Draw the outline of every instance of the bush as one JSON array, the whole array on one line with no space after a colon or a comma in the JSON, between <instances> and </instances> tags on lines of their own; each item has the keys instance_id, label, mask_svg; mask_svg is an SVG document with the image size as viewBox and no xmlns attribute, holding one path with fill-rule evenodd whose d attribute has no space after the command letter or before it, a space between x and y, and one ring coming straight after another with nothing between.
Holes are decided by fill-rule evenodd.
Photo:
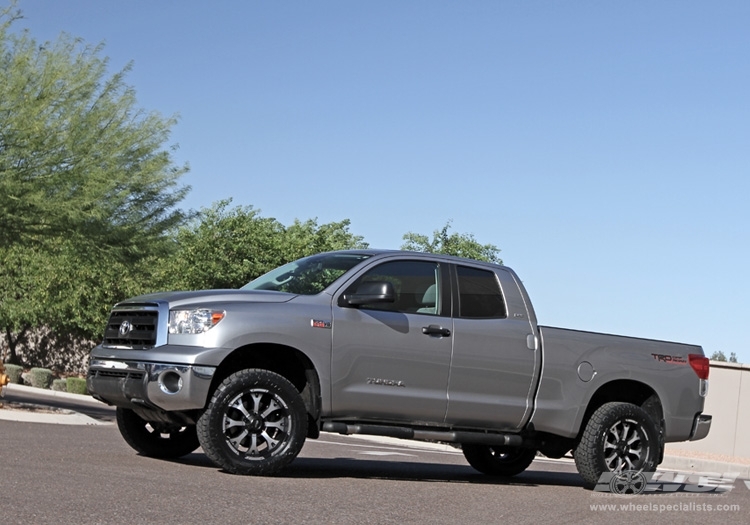
<instances>
[{"instance_id":1,"label":"bush","mask_svg":"<svg viewBox=\"0 0 750 525\"><path fill-rule=\"evenodd\" d=\"M28 367L40 367L64 371L75 374L85 374L87 370L88 354L96 342L70 335L59 335L50 328L42 326L18 334L16 353L20 363ZM0 342L0 354L7 355L7 346ZM4 3L0 0L0 6Z\"/></svg>"},{"instance_id":2,"label":"bush","mask_svg":"<svg viewBox=\"0 0 750 525\"><path fill-rule=\"evenodd\" d=\"M23 372L23 367L19 365L11 364L4 364L7 376L9 376L11 384L21 384L22 380L21 376Z\"/></svg>"},{"instance_id":3,"label":"bush","mask_svg":"<svg viewBox=\"0 0 750 525\"><path fill-rule=\"evenodd\" d=\"M53 391L66 392L67 390L66 380L64 379L54 379L52 382L52 386L51 388Z\"/></svg>"},{"instance_id":4,"label":"bush","mask_svg":"<svg viewBox=\"0 0 750 525\"><path fill-rule=\"evenodd\" d=\"M84 395L88 394L86 384L86 380L81 378L75 377L68 377L67 380L67 392L72 393Z\"/></svg>"},{"instance_id":5,"label":"bush","mask_svg":"<svg viewBox=\"0 0 750 525\"><path fill-rule=\"evenodd\" d=\"M51 387L53 380L53 373L51 370L43 368L32 368L27 375L27 379L31 386L38 388L48 389Z\"/></svg>"}]
</instances>

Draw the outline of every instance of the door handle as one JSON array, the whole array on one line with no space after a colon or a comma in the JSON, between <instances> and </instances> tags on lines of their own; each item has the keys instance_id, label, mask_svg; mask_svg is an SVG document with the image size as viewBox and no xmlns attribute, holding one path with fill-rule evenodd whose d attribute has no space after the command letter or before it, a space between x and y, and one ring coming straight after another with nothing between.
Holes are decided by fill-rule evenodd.
<instances>
[{"instance_id":1,"label":"door handle","mask_svg":"<svg viewBox=\"0 0 750 525\"><path fill-rule=\"evenodd\" d=\"M438 325L433 324L422 328L422 333L426 335L431 335L450 336L451 332L448 328L444 328Z\"/></svg>"}]
</instances>

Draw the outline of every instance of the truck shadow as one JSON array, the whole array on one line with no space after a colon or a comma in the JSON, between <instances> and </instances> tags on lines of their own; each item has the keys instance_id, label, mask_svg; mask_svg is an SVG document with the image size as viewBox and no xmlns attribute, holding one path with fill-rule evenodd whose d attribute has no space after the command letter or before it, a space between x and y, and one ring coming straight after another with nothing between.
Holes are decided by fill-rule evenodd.
<instances>
[{"instance_id":1,"label":"truck shadow","mask_svg":"<svg viewBox=\"0 0 750 525\"><path fill-rule=\"evenodd\" d=\"M411 461L390 461L344 458L314 458L298 457L292 464L275 477L291 479L331 479L344 478L439 483L462 483L482 485L513 486L564 486L585 488L583 481L577 473L539 470L535 470L533 464L530 469L519 475L511 478L494 477L481 474L469 466ZM218 469L203 453L194 453L173 462L186 465Z\"/></svg>"},{"instance_id":2,"label":"truck shadow","mask_svg":"<svg viewBox=\"0 0 750 525\"><path fill-rule=\"evenodd\" d=\"M523 486L538 486L543 485L584 487L583 481L577 473L558 472L530 469L519 475L511 478L505 478L489 476L479 473L469 466L409 461L387 461L345 458L328 459L314 458L297 458L280 476L291 478L338 478L379 479L424 482L449 483L460 483Z\"/></svg>"}]
</instances>

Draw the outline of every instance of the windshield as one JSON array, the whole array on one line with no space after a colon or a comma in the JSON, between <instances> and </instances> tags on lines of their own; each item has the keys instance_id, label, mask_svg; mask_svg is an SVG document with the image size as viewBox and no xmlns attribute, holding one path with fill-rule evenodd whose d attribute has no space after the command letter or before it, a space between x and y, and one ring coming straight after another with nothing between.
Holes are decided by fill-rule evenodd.
<instances>
[{"instance_id":1,"label":"windshield","mask_svg":"<svg viewBox=\"0 0 750 525\"><path fill-rule=\"evenodd\" d=\"M263 275L243 286L241 290L268 290L308 295L318 294L342 275L359 263L371 256L364 254L328 253L308 257L286 264Z\"/></svg>"}]
</instances>

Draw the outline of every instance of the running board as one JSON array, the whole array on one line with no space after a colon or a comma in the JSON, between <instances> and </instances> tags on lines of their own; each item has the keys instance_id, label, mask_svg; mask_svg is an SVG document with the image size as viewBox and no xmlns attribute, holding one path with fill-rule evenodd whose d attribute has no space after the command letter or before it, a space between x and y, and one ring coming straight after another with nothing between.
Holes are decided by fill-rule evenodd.
<instances>
[{"instance_id":1,"label":"running board","mask_svg":"<svg viewBox=\"0 0 750 525\"><path fill-rule=\"evenodd\" d=\"M443 431L416 429L404 427L364 424L353 424L338 422L324 422L322 431L338 433L343 435L356 434L361 434L382 436L414 440L478 444L496 446L503 446L520 447L523 443L523 439L520 435L512 434L486 433L463 431Z\"/></svg>"}]
</instances>

